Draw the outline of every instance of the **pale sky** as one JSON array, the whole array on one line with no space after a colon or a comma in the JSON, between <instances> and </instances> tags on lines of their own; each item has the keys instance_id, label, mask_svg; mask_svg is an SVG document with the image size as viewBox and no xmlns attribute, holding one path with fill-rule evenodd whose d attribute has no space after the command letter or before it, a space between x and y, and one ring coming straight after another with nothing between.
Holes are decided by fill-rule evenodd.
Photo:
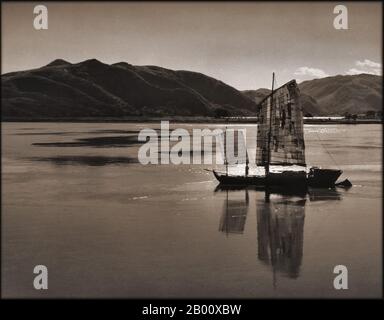
<instances>
[{"instance_id":1,"label":"pale sky","mask_svg":"<svg viewBox=\"0 0 384 320\"><path fill-rule=\"evenodd\" d=\"M338 74L351 74L365 72L376 74L381 73L382 23L382 2L268 2L194 2L144 2L82 2L24 2L2 2L2 73L40 67L58 58L74 63L93 58L108 64L123 61L136 65L154 65L177 70L188 70L200 72L218 79L240 90L270 87L272 71L276 72L277 86L294 78L299 81ZM48 9L48 30L34 30L33 25L33 6L44 3ZM333 26L333 8L338 4L344 4L348 10L349 30L336 30Z\"/></svg>"}]
</instances>

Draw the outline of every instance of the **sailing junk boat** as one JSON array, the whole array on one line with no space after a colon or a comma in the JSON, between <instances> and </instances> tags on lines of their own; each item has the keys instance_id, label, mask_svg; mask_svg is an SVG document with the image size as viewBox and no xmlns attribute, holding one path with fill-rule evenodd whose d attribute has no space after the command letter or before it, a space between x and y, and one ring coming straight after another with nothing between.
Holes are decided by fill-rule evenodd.
<instances>
[{"instance_id":1,"label":"sailing junk boat","mask_svg":"<svg viewBox=\"0 0 384 320\"><path fill-rule=\"evenodd\" d=\"M264 167L265 175L249 175L249 161L247 156L245 171L245 175L228 175L228 163L226 160L226 140L224 143L224 154L226 168L226 172L222 173L212 170L216 178L222 185L244 185L267 186L275 186L287 188L300 188L309 186L316 187L334 187L336 181L342 172L341 170L329 169L322 169L315 167L311 167L308 174L305 159L305 148L303 128L303 119L302 110L300 102L300 91L294 79L275 90L273 89L274 81L274 75L273 73L272 90L271 94L266 97L261 101L257 134L256 165ZM292 170L286 170L288 165ZM270 169L272 165L274 170Z\"/></svg>"}]
</instances>

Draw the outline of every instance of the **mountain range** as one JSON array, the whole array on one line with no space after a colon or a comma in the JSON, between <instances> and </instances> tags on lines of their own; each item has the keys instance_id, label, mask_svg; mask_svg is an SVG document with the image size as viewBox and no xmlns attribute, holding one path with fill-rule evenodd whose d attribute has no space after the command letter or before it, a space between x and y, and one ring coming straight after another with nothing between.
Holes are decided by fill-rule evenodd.
<instances>
[{"instance_id":1,"label":"mountain range","mask_svg":"<svg viewBox=\"0 0 384 320\"><path fill-rule=\"evenodd\" d=\"M267 89L240 91L218 80L200 73L180 70L176 71L156 66L136 66L123 62L109 65L93 59L74 64L58 59L45 66L35 69L8 73L1 76L2 84L2 120L64 119L144 116L148 117L155 116L251 116L256 114L258 109L257 103L271 91ZM315 115L331 115L342 114L346 112L361 113L371 110L377 111L381 110L381 93L382 77L365 74L346 76L338 76L312 80L300 83L304 113Z\"/></svg>"},{"instance_id":2,"label":"mountain range","mask_svg":"<svg viewBox=\"0 0 384 320\"><path fill-rule=\"evenodd\" d=\"M382 110L382 76L367 74L359 74L357 75L339 75L306 81L299 83L299 87L301 95L301 100L304 114L309 113L315 116L321 116L344 115L345 113L356 114L364 114L368 111L373 111L377 112ZM262 88L257 90L247 90L242 92L247 96L257 102L261 101L264 97L272 92L268 89Z\"/></svg>"},{"instance_id":3,"label":"mountain range","mask_svg":"<svg viewBox=\"0 0 384 320\"><path fill-rule=\"evenodd\" d=\"M196 115L205 116L214 116L217 111L224 110L230 114L251 115L256 111L256 103L239 91L218 80L199 73L186 71L175 71L155 66L134 66L124 62L116 63L111 65L105 64L95 59L91 59L77 64L72 64L63 60L56 60L45 66L37 69L10 73L2 75L2 85L3 101L2 114L3 118L32 117L62 118L93 117L163 116L170 115L192 116Z\"/></svg>"}]
</instances>

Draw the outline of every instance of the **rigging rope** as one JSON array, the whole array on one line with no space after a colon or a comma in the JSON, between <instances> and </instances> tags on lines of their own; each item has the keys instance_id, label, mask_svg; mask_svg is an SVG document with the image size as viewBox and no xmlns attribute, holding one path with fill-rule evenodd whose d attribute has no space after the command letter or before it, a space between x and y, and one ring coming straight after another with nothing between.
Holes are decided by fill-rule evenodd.
<instances>
[{"instance_id":1,"label":"rigging rope","mask_svg":"<svg viewBox=\"0 0 384 320\"><path fill-rule=\"evenodd\" d=\"M317 131L316 130L316 134L318 138L318 141L319 139L321 145L330 157L332 160L337 169L340 170L339 166L338 165L335 160L331 154L323 144Z\"/></svg>"}]
</instances>

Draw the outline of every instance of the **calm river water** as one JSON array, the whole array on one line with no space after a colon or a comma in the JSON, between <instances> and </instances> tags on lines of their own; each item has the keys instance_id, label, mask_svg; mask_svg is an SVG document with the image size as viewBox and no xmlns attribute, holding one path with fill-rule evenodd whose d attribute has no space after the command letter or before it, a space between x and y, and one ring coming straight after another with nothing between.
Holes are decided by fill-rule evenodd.
<instances>
[{"instance_id":1,"label":"calm river water","mask_svg":"<svg viewBox=\"0 0 384 320\"><path fill-rule=\"evenodd\" d=\"M203 170L216 165L142 165L137 162L137 132L144 127L159 128L161 124L119 123L2 123L2 285L4 297L243 297L251 298L270 297L380 297L382 285L381 260L382 220L381 125L305 125L306 156L307 164L343 169L343 178L348 178L354 185L348 190L313 190L305 195L272 195L269 203L265 202L264 192L249 190L217 190L217 183L211 173ZM47 266L49 273L49 289L37 291L33 287L33 267L40 264ZM335 265L345 265L348 269L348 290L335 290L333 285ZM224 128L213 124L170 124L174 128ZM249 135L256 137L255 125L232 125L238 128L246 128Z\"/></svg>"}]
</instances>

